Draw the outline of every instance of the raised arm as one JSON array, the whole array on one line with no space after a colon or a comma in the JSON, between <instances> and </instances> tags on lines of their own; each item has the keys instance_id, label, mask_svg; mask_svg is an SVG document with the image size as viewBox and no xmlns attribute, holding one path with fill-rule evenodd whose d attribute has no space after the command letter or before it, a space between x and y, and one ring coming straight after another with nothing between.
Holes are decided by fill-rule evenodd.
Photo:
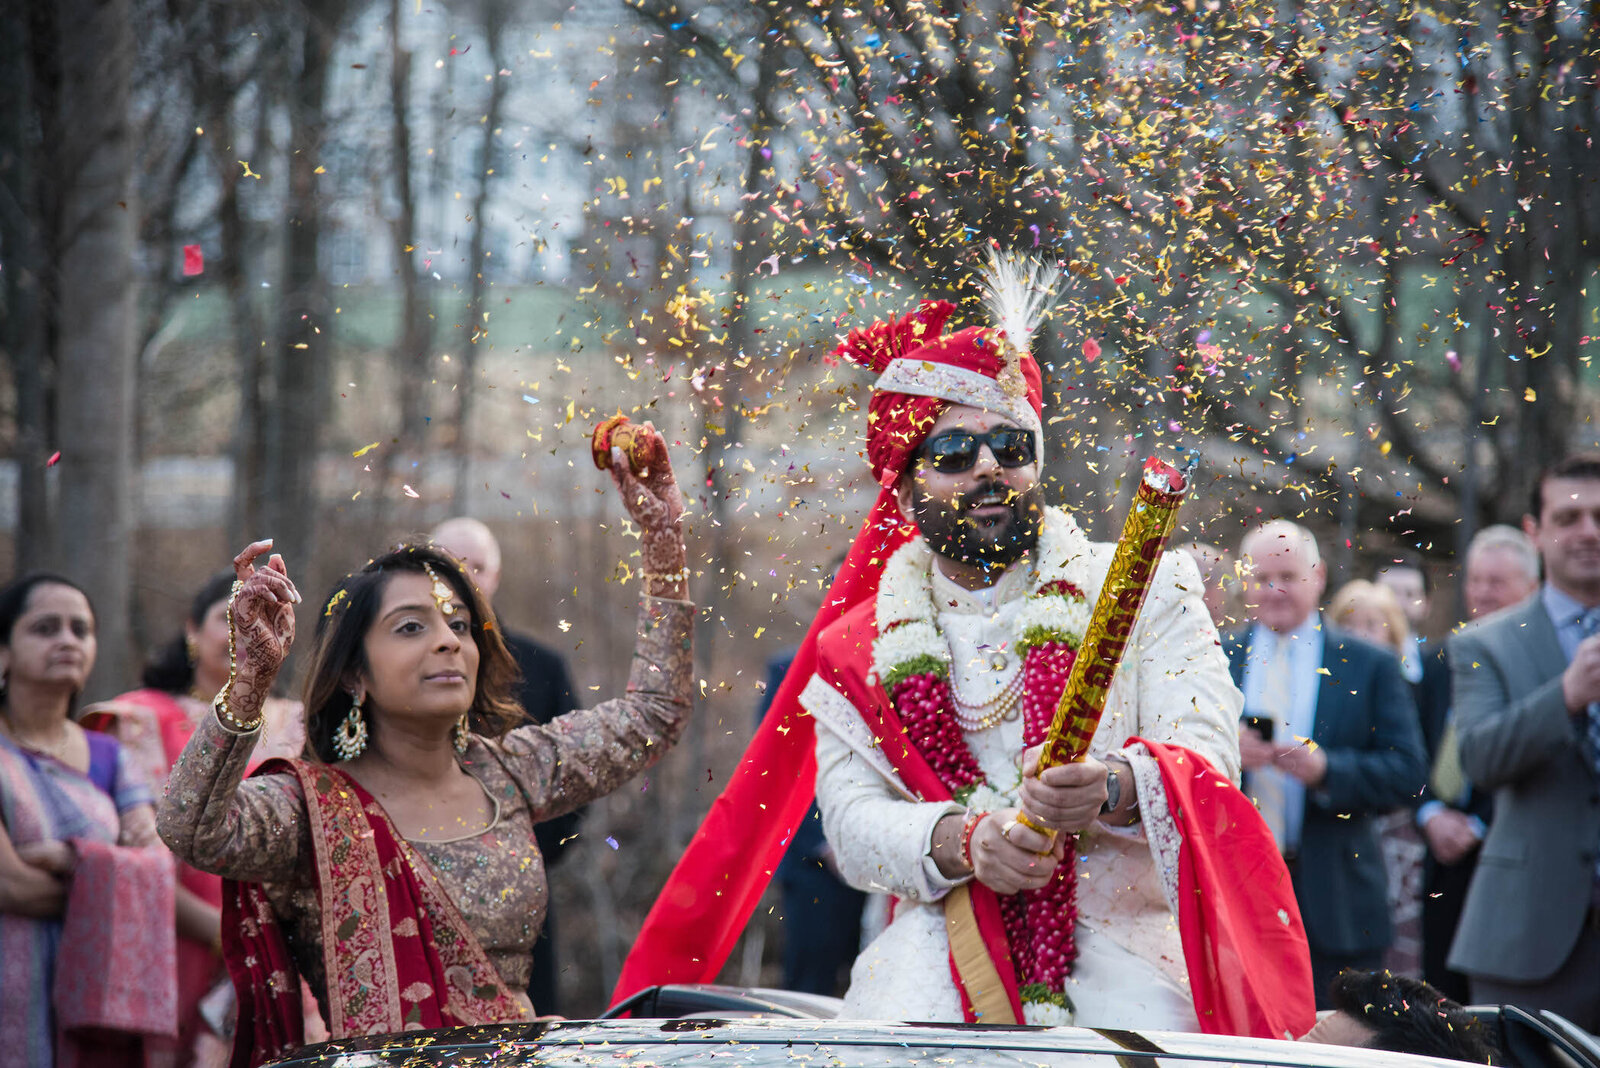
<instances>
[{"instance_id":1,"label":"raised arm","mask_svg":"<svg viewBox=\"0 0 1600 1068\"><path fill-rule=\"evenodd\" d=\"M1580 726L1567 708L1561 674L1514 697L1498 650L1491 649L1483 639L1487 628L1479 626L1457 635L1449 641L1455 720L1462 768L1475 786L1492 791L1544 773L1553 761L1581 744ZM1520 649L1520 639L1514 639L1513 650Z\"/></svg>"},{"instance_id":2,"label":"raised arm","mask_svg":"<svg viewBox=\"0 0 1600 1068\"><path fill-rule=\"evenodd\" d=\"M218 699L217 710L204 716L170 773L166 793L157 810L157 831L177 857L202 870L244 881L281 881L293 877L309 850L304 801L293 775L264 776L241 782L260 734L266 697L294 637L293 605L300 601L279 557L273 555L265 568L255 570L252 562L272 544L255 542L234 560L240 580L229 606L233 625L234 675Z\"/></svg>"},{"instance_id":3,"label":"raised arm","mask_svg":"<svg viewBox=\"0 0 1600 1068\"><path fill-rule=\"evenodd\" d=\"M536 822L564 814L608 793L658 761L681 736L692 707L692 603L646 597L640 604L635 648L625 696L587 710L568 713L547 724L525 725L503 737L498 750L507 767L522 783L532 801Z\"/></svg>"},{"instance_id":4,"label":"raised arm","mask_svg":"<svg viewBox=\"0 0 1600 1068\"><path fill-rule=\"evenodd\" d=\"M562 815L616 789L622 782L655 763L681 735L692 707L692 624L695 607L686 600L688 573L682 526L683 505L664 442L650 423L629 427L632 444L626 453L616 445L601 448L602 431L616 420L608 420L596 434L596 463L608 470L631 519L640 527L640 571L646 596L639 607L635 647L625 696L590 710L565 714L548 725L530 725L510 732L499 747L509 769L521 780L532 801L536 821Z\"/></svg>"}]
</instances>

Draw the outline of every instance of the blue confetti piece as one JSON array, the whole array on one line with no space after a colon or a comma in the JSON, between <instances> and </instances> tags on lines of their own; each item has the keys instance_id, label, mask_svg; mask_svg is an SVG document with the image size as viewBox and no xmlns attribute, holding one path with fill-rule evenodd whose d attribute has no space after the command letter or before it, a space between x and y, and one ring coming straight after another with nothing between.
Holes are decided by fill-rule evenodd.
<instances>
[{"instance_id":1,"label":"blue confetti piece","mask_svg":"<svg viewBox=\"0 0 1600 1068\"><path fill-rule=\"evenodd\" d=\"M537 404L541 401L537 398L524 393L521 398L527 403L532 404Z\"/></svg>"},{"instance_id":2,"label":"blue confetti piece","mask_svg":"<svg viewBox=\"0 0 1600 1068\"><path fill-rule=\"evenodd\" d=\"M607 836L605 839L605 843L614 850L619 849L619 845L615 838L611 836Z\"/></svg>"}]
</instances>

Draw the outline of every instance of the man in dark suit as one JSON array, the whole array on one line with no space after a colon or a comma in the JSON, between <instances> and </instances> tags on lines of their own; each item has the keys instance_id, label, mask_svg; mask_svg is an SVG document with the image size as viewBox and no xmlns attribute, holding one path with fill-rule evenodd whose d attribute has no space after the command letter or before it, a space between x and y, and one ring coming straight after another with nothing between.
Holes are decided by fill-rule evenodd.
<instances>
[{"instance_id":1,"label":"man in dark suit","mask_svg":"<svg viewBox=\"0 0 1600 1068\"><path fill-rule=\"evenodd\" d=\"M1386 872L1374 824L1376 815L1403 805L1416 795L1426 775L1425 753L1412 699L1394 654L1323 623L1318 609L1327 580L1315 538L1305 529L1280 519L1253 530L1240 545L1246 573L1246 609L1254 623L1224 638L1234 679L1245 694L1245 724L1241 727L1240 746L1247 788L1284 852L1307 933L1319 1008L1330 1007L1332 978L1343 968L1377 969L1393 936L1388 904Z\"/></svg>"},{"instance_id":2,"label":"man in dark suit","mask_svg":"<svg viewBox=\"0 0 1600 1068\"><path fill-rule=\"evenodd\" d=\"M1432 771L1415 819L1429 849L1423 875L1422 920L1423 978L1455 1001L1471 1001L1468 977L1448 967L1448 957L1477 861L1478 852L1493 816L1493 794L1468 782L1460 766L1458 741L1450 722L1448 663L1443 646L1431 647L1423 684L1417 692L1419 715ZM1524 532L1503 524L1480 530L1467 549L1462 575L1468 621L1477 621L1524 601L1539 588L1539 559L1535 548ZM1443 694L1429 681L1435 663L1446 672Z\"/></svg>"},{"instance_id":3,"label":"man in dark suit","mask_svg":"<svg viewBox=\"0 0 1600 1068\"><path fill-rule=\"evenodd\" d=\"M502 628L502 637L522 673L515 694L531 723L547 723L575 707L568 670L560 655L527 636ZM456 517L443 522L431 535L432 543L462 560L484 597L492 602L501 580L501 551L492 533L481 521L468 517ZM528 992L537 1013L544 1015L558 1014L558 970L555 957L553 901L547 897L545 921L535 948ZM535 835L547 873L559 860L576 833L583 814L581 810L535 825Z\"/></svg>"},{"instance_id":4,"label":"man in dark suit","mask_svg":"<svg viewBox=\"0 0 1600 1068\"><path fill-rule=\"evenodd\" d=\"M1448 963L1470 976L1474 1000L1553 1009L1588 1030L1600 1029L1600 455L1567 457L1541 472L1523 526L1541 556L1546 578L1538 595L1455 636L1449 646L1454 685L1454 715L1462 770L1473 784L1495 792L1494 818L1481 850Z\"/></svg>"}]
</instances>

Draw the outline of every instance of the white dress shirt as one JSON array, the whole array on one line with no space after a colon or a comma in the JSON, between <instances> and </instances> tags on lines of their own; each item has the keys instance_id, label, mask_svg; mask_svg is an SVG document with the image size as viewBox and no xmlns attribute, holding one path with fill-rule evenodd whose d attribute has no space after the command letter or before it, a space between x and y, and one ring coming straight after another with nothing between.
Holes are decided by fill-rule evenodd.
<instances>
[{"instance_id":1,"label":"white dress shirt","mask_svg":"<svg viewBox=\"0 0 1600 1068\"><path fill-rule=\"evenodd\" d=\"M1280 634L1259 623L1253 625L1242 683L1246 715L1271 715L1276 719L1274 741L1281 744L1307 741L1313 733L1324 648L1324 635L1320 613L1314 612L1292 631ZM1275 710L1257 712L1262 703L1263 677L1266 665L1276 653L1280 643L1284 645L1289 661L1292 692L1288 717ZM1281 777L1285 807L1286 839L1283 845L1286 853L1298 853L1304 810L1305 787L1299 780L1276 769L1263 768L1248 775L1272 774Z\"/></svg>"}]
</instances>

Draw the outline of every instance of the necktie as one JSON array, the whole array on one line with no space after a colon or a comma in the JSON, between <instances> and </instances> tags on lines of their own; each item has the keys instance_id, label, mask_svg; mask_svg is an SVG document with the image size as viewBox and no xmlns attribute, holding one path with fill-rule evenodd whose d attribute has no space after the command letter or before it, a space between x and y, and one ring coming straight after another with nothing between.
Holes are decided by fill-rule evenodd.
<instances>
[{"instance_id":1,"label":"necktie","mask_svg":"<svg viewBox=\"0 0 1600 1068\"><path fill-rule=\"evenodd\" d=\"M1292 676L1286 641L1275 640L1273 651L1264 665L1259 702L1260 714L1272 717L1274 725L1274 741L1282 742L1293 737L1288 720L1292 710ZM1287 851L1295 844L1289 841L1289 819L1284 773L1275 767L1261 767L1252 772L1252 795L1265 822L1273 834L1280 851Z\"/></svg>"},{"instance_id":2,"label":"necktie","mask_svg":"<svg viewBox=\"0 0 1600 1068\"><path fill-rule=\"evenodd\" d=\"M1588 705L1586 728L1584 732L1584 741L1585 757L1600 776L1600 701ZM1584 639L1600 632L1600 606L1588 610L1579 617L1578 621ZM1595 871L1595 892L1600 895L1600 861L1597 861Z\"/></svg>"},{"instance_id":3,"label":"necktie","mask_svg":"<svg viewBox=\"0 0 1600 1068\"><path fill-rule=\"evenodd\" d=\"M1585 736L1588 750L1587 758L1600 774L1600 701L1589 705L1587 709L1587 720ZM1600 606L1589 610L1579 617L1579 623L1584 639L1600 632Z\"/></svg>"},{"instance_id":4,"label":"necktie","mask_svg":"<svg viewBox=\"0 0 1600 1068\"><path fill-rule=\"evenodd\" d=\"M1466 803L1469 786L1465 773L1461 765L1455 724L1453 720L1448 723L1442 736L1430 776L1430 785L1434 795L1437 799L1455 807L1462 807Z\"/></svg>"}]
</instances>

